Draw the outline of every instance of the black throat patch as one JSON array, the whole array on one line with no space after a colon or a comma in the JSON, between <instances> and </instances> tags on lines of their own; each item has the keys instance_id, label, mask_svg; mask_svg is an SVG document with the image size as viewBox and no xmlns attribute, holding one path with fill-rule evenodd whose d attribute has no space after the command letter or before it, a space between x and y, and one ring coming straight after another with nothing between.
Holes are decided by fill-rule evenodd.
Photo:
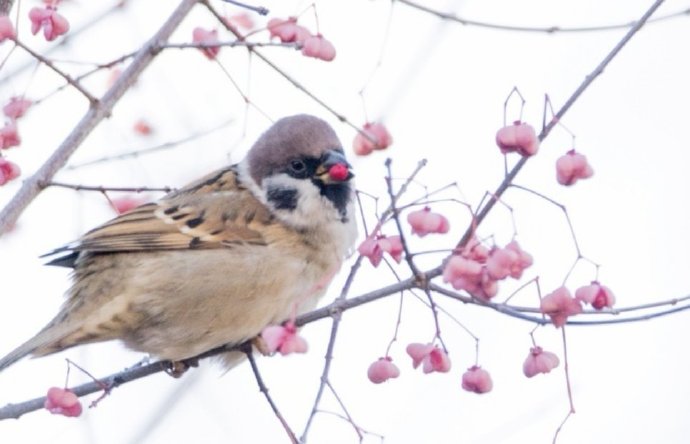
<instances>
[{"instance_id":1,"label":"black throat patch","mask_svg":"<svg viewBox=\"0 0 690 444\"><path fill-rule=\"evenodd\" d=\"M270 187L267 191L267 200L273 205L275 209L286 210L294 210L297 206L297 190L293 188L288 188L280 186Z\"/></svg>"},{"instance_id":2,"label":"black throat patch","mask_svg":"<svg viewBox=\"0 0 690 444\"><path fill-rule=\"evenodd\" d=\"M317 179L312 181L320 190L320 194L332 202L334 206L338 211L343 222L347 222L347 206L351 198L351 188L350 183L346 182L339 183L325 184Z\"/></svg>"}]
</instances>

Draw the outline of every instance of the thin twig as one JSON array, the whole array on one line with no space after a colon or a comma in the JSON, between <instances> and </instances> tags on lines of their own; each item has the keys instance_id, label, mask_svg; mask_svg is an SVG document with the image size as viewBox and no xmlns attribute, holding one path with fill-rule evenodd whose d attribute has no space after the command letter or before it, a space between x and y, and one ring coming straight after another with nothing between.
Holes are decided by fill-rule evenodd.
<instances>
[{"instance_id":1,"label":"thin twig","mask_svg":"<svg viewBox=\"0 0 690 444\"><path fill-rule=\"evenodd\" d=\"M296 436L283 416L280 412L277 406L269 394L268 388L265 385L261 376L254 358L251 345L246 347L245 353L251 366L260 390L264 395L274 413L281 423L287 434L293 444L298 444Z\"/></svg>"},{"instance_id":2,"label":"thin twig","mask_svg":"<svg viewBox=\"0 0 690 444\"><path fill-rule=\"evenodd\" d=\"M53 181L41 185L44 187L49 187L51 186L72 189L76 191L95 191L103 193L108 192L132 192L136 193L149 192L164 192L169 193L175 189L167 186L163 187L117 187L95 186L91 186L76 184L71 184Z\"/></svg>"},{"instance_id":3,"label":"thin twig","mask_svg":"<svg viewBox=\"0 0 690 444\"><path fill-rule=\"evenodd\" d=\"M468 19L456 15L456 14L439 11L409 0L393 0L443 19L465 25L473 26L497 30L510 31L554 34L557 33L576 33L600 31L608 31L629 28L635 25L638 22L634 21L604 25L581 26L569 27L554 26L542 27L535 27L515 25L505 25ZM690 15L690 8L681 10L663 15L647 21L650 23L665 21L671 19Z\"/></svg>"},{"instance_id":4,"label":"thin twig","mask_svg":"<svg viewBox=\"0 0 690 444\"><path fill-rule=\"evenodd\" d=\"M58 68L48 59L37 53L17 39L15 39L15 44L28 53L34 58L48 67L61 77L71 86L77 90L89 100L91 106L93 107L97 106L98 100L90 93L77 81L67 74Z\"/></svg>"}]
</instances>

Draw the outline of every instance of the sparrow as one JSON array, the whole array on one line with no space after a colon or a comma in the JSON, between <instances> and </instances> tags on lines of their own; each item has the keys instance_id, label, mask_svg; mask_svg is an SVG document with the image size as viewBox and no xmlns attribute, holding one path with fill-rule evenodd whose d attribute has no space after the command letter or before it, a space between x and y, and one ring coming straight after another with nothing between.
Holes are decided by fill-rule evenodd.
<instances>
[{"instance_id":1,"label":"sparrow","mask_svg":"<svg viewBox=\"0 0 690 444\"><path fill-rule=\"evenodd\" d=\"M324 120L308 115L296 115L278 120L256 141L242 161L212 173L152 203L141 205L95 228L76 241L44 255L54 257L48 264L73 268L73 283L58 314L37 334L0 360L0 371L28 355L43 356L83 344L119 339L129 348L176 363L226 344L239 344L256 337L267 325L278 324L313 308L353 247L357 234L354 212L352 172L335 132ZM227 358L228 367L237 362L237 358Z\"/></svg>"}]
</instances>

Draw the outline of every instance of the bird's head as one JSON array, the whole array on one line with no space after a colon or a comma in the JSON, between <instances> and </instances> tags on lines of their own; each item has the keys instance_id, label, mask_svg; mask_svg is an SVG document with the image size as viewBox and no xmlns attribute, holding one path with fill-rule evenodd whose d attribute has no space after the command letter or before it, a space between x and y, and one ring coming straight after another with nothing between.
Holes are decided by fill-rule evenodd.
<instances>
[{"instance_id":1,"label":"bird's head","mask_svg":"<svg viewBox=\"0 0 690 444\"><path fill-rule=\"evenodd\" d=\"M257 187L255 191L264 202L275 211L279 217L292 225L303 227L319 223L319 221L339 219L344 222L352 217L351 210L353 194L351 180L354 176L347 161L340 142L331 126L321 119L307 115L298 115L280 119L262 135L252 147L245 161L248 172Z\"/></svg>"}]
</instances>

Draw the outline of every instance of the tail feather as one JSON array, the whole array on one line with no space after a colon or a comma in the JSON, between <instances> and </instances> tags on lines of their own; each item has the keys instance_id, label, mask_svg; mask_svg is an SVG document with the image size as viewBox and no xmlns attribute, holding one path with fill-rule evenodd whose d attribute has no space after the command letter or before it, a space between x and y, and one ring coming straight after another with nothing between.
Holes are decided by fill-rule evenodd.
<instances>
[{"instance_id":1,"label":"tail feather","mask_svg":"<svg viewBox=\"0 0 690 444\"><path fill-rule=\"evenodd\" d=\"M38 348L43 344L40 337L41 335L39 334L18 347L0 359L0 372L9 367L18 361L31 354Z\"/></svg>"},{"instance_id":2,"label":"tail feather","mask_svg":"<svg viewBox=\"0 0 690 444\"><path fill-rule=\"evenodd\" d=\"M0 372L14 364L28 355L43 356L61 351L69 347L62 344L62 340L71 333L73 333L74 327L66 325L56 326L53 321L33 337L0 359Z\"/></svg>"}]
</instances>

